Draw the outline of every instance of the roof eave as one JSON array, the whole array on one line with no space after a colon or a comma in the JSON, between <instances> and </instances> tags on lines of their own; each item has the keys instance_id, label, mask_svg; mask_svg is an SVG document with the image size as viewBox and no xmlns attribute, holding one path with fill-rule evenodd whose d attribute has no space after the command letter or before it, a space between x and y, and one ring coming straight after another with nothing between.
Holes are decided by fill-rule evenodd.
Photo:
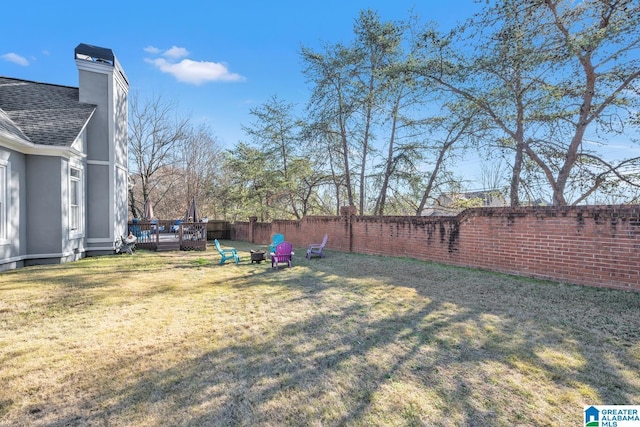
<instances>
[{"instance_id":1,"label":"roof eave","mask_svg":"<svg viewBox=\"0 0 640 427\"><path fill-rule=\"evenodd\" d=\"M67 158L77 157L81 158L85 158L87 157L86 153L81 152L71 146L51 146L40 144L38 144L15 137L15 136L0 132L0 146L4 147L23 154L33 155L52 156Z\"/></svg>"},{"instance_id":2,"label":"roof eave","mask_svg":"<svg viewBox=\"0 0 640 427\"><path fill-rule=\"evenodd\" d=\"M86 129L97 108L96 109L95 105L90 114L85 121L83 126L81 128L78 133L75 137L73 143L70 145L73 146L78 139L83 133Z\"/></svg>"}]
</instances>

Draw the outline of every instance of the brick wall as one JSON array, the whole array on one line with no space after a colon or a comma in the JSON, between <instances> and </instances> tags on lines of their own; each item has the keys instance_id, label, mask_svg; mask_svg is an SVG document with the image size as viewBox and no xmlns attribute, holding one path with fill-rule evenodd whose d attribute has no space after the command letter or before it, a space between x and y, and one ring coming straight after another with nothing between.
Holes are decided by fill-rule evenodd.
<instances>
[{"instance_id":1,"label":"brick wall","mask_svg":"<svg viewBox=\"0 0 640 427\"><path fill-rule=\"evenodd\" d=\"M362 217L353 215L354 211L349 208L342 211L343 215L306 217L299 221L285 221L236 223L235 239L264 245L269 243L271 234L281 233L298 248L321 241L326 232L330 236L326 247L331 250L379 255L399 256L491 270L519 275L586 285L640 291L640 206L579 206L574 207L506 208L486 208L470 209L455 217ZM249 238L253 228L253 241Z\"/></svg>"}]
</instances>

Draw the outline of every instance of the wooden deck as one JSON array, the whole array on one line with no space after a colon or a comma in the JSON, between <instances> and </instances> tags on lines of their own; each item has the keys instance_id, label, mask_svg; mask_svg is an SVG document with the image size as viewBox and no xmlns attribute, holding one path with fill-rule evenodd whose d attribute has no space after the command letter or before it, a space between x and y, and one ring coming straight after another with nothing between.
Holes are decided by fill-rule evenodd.
<instances>
[{"instance_id":1,"label":"wooden deck","mask_svg":"<svg viewBox=\"0 0 640 427\"><path fill-rule=\"evenodd\" d=\"M191 223L183 222L177 226L173 226L175 221L159 221L155 222L145 221L130 221L128 225L130 232L137 237L136 247L156 251L193 250L207 250L207 244L208 223Z\"/></svg>"}]
</instances>

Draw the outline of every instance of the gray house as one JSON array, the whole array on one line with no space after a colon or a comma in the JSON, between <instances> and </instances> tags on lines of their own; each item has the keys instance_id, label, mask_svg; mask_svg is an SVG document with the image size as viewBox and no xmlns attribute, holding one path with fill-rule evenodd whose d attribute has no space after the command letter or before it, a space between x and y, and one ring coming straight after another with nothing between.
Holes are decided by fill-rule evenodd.
<instances>
[{"instance_id":1,"label":"gray house","mask_svg":"<svg viewBox=\"0 0 640 427\"><path fill-rule=\"evenodd\" d=\"M113 253L115 237L126 233L128 169L127 163L128 99L129 82L111 49L81 44L75 48L75 60L79 75L79 88L23 80L0 76L0 271L28 265L68 262L87 256Z\"/></svg>"}]
</instances>

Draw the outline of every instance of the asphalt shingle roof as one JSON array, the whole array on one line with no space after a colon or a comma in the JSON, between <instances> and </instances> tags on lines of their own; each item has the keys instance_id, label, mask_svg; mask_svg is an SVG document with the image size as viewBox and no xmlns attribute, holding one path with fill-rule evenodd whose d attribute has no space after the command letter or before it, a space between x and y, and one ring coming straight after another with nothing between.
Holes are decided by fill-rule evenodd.
<instances>
[{"instance_id":1,"label":"asphalt shingle roof","mask_svg":"<svg viewBox=\"0 0 640 427\"><path fill-rule=\"evenodd\" d=\"M22 131L9 117L1 108L0 111L0 133L8 134L9 136L13 136L19 139L28 141L28 138Z\"/></svg>"},{"instance_id":2,"label":"asphalt shingle roof","mask_svg":"<svg viewBox=\"0 0 640 427\"><path fill-rule=\"evenodd\" d=\"M70 146L75 140L95 109L94 105L79 102L79 89L71 87L48 84L4 77L0 77L0 130L36 144L59 146Z\"/></svg>"}]
</instances>

